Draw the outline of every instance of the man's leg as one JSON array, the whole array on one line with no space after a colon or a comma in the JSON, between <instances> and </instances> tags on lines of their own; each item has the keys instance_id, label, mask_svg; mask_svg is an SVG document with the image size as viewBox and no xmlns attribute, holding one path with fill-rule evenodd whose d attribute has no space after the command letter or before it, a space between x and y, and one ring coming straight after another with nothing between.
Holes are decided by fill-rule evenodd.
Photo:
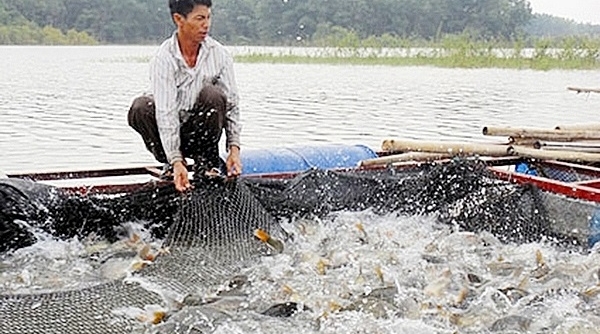
<instances>
[{"instance_id":1,"label":"man's leg","mask_svg":"<svg viewBox=\"0 0 600 334\"><path fill-rule=\"evenodd\" d=\"M211 85L207 85L200 92L194 108L191 112L190 118L183 124L181 129L182 149L184 156L193 157L196 166L195 171L199 172L213 168L224 169L224 164L219 155L218 146L225 122L226 108L227 99L223 91L218 87Z\"/></svg>"},{"instance_id":2,"label":"man's leg","mask_svg":"<svg viewBox=\"0 0 600 334\"><path fill-rule=\"evenodd\" d=\"M147 148L160 163L168 163L160 138L155 116L155 104L152 96L141 96L134 100L128 114L128 124L137 132L141 135Z\"/></svg>"}]
</instances>

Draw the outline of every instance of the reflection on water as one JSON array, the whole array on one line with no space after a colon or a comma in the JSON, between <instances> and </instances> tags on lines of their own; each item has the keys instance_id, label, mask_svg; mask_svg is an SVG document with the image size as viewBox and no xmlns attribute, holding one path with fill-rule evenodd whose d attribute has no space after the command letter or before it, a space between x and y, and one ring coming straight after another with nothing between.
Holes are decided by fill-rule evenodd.
<instances>
[{"instance_id":1,"label":"reflection on water","mask_svg":"<svg viewBox=\"0 0 600 334\"><path fill-rule=\"evenodd\" d=\"M429 67L396 67L378 66L239 64L235 67L240 91L243 128L242 138L244 147L263 148L278 145L314 145L322 143L361 143L378 150L384 138L397 137L413 139L473 139L483 141L496 141L500 139L482 137L482 126L510 126L553 127L559 124L574 124L600 121L597 112L600 108L600 95L578 95L566 90L567 86L596 87L600 85L600 73L596 71L547 71L484 69L444 69ZM146 152L140 138L126 123L126 113L132 100L148 88L148 66L144 59L149 59L155 50L155 46L103 46L99 47L0 47L4 67L0 76L0 151L3 159L0 170L10 172L136 165L154 162L151 155Z\"/></svg>"}]
</instances>

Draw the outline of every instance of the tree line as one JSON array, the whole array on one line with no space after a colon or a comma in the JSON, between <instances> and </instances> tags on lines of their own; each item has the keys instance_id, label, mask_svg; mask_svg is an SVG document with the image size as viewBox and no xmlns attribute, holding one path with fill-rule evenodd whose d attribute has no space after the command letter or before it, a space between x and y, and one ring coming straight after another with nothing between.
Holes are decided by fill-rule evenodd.
<instances>
[{"instance_id":1,"label":"tree line","mask_svg":"<svg viewBox=\"0 0 600 334\"><path fill-rule=\"evenodd\" d=\"M533 26L535 34L563 23L562 32L566 31L563 22L556 22L544 17L533 15L528 0L213 0L213 20L212 35L225 43L245 45L315 45L341 33L351 33L361 39L385 36L399 39L433 41L441 39L445 35L465 35L478 40L514 40L523 37L532 31L532 21L539 23ZM0 0L0 44L23 44L107 43L116 44L157 43L170 35L175 28L171 20L167 0L104 0L100 1L80 0Z\"/></svg>"}]
</instances>

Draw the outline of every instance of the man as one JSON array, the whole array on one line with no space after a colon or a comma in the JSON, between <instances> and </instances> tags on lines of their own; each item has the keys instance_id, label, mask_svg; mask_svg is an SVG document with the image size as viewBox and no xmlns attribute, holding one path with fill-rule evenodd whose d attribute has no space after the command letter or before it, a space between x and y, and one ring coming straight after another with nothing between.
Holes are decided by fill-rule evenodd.
<instances>
[{"instance_id":1,"label":"man","mask_svg":"<svg viewBox=\"0 0 600 334\"><path fill-rule=\"evenodd\" d=\"M240 157L240 135L238 95L233 69L233 59L223 46L208 35L211 22L211 0L168 0L172 18L177 27L176 32L161 45L150 66L151 95L135 98L128 115L128 124L143 137L147 148L159 162L171 168L176 190L183 192L191 188L185 158L194 158L196 176L212 169L221 170L223 166L218 151L218 144L224 128L226 135L226 146L229 153L225 165L227 176L238 176L242 169Z\"/></svg>"}]
</instances>

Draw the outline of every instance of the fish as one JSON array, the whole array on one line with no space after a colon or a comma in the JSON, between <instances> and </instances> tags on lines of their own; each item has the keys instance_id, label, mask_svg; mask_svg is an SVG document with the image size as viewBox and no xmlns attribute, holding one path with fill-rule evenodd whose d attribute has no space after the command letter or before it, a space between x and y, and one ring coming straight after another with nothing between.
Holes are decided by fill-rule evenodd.
<instances>
[{"instance_id":1,"label":"fish","mask_svg":"<svg viewBox=\"0 0 600 334\"><path fill-rule=\"evenodd\" d=\"M360 234L360 235L358 239L361 244L368 244L368 236L364 228L364 225L360 222L359 222L355 225Z\"/></svg>"},{"instance_id":2,"label":"fish","mask_svg":"<svg viewBox=\"0 0 600 334\"><path fill-rule=\"evenodd\" d=\"M515 275L515 273L519 273L523 270L522 266L514 263L504 261L500 258L497 262L493 262L488 264L488 268L491 274L495 276L506 276Z\"/></svg>"},{"instance_id":3,"label":"fish","mask_svg":"<svg viewBox=\"0 0 600 334\"><path fill-rule=\"evenodd\" d=\"M384 274L382 269L380 265L377 265L375 268L375 272L378 278L382 285L385 285Z\"/></svg>"},{"instance_id":4,"label":"fish","mask_svg":"<svg viewBox=\"0 0 600 334\"><path fill-rule=\"evenodd\" d=\"M531 319L522 316L516 315L512 315L499 319L494 322L490 328L490 331L494 332L498 332L515 331L524 332L528 331L532 323Z\"/></svg>"},{"instance_id":5,"label":"fish","mask_svg":"<svg viewBox=\"0 0 600 334\"><path fill-rule=\"evenodd\" d=\"M129 307L112 311L116 315L121 315L132 318L142 323L153 325L157 325L161 323L167 319L168 315L168 310L158 305L146 305L143 309L135 307Z\"/></svg>"},{"instance_id":6,"label":"fish","mask_svg":"<svg viewBox=\"0 0 600 334\"><path fill-rule=\"evenodd\" d=\"M250 284L248 277L244 275L236 275L228 281L224 288L220 289L217 293L217 296L223 297L228 296L241 296L246 295L242 291L242 289Z\"/></svg>"},{"instance_id":7,"label":"fish","mask_svg":"<svg viewBox=\"0 0 600 334\"><path fill-rule=\"evenodd\" d=\"M312 310L303 304L301 304L294 302L286 302L284 303L274 304L267 309L261 312L261 314L272 317L280 317L285 318L290 317L296 314L301 311L310 311Z\"/></svg>"},{"instance_id":8,"label":"fish","mask_svg":"<svg viewBox=\"0 0 600 334\"><path fill-rule=\"evenodd\" d=\"M519 288L509 287L510 288L497 289L501 292L514 304L515 303L522 298L528 296L529 292Z\"/></svg>"},{"instance_id":9,"label":"fish","mask_svg":"<svg viewBox=\"0 0 600 334\"><path fill-rule=\"evenodd\" d=\"M439 278L431 282L425 287L424 292L426 295L434 297L440 297L446 293L451 282L451 278L452 274L450 270L446 270L441 273Z\"/></svg>"},{"instance_id":10,"label":"fish","mask_svg":"<svg viewBox=\"0 0 600 334\"><path fill-rule=\"evenodd\" d=\"M256 237L261 241L269 246L275 251L278 253L282 253L284 249L284 245L283 242L275 238L270 235L265 231L260 229L256 229L254 233L255 237Z\"/></svg>"},{"instance_id":11,"label":"fish","mask_svg":"<svg viewBox=\"0 0 600 334\"><path fill-rule=\"evenodd\" d=\"M536 259L537 267L533 270L531 272L532 276L537 279L543 278L545 276L549 273L550 273L550 269L544 260L542 252L538 249L536 252Z\"/></svg>"}]
</instances>

